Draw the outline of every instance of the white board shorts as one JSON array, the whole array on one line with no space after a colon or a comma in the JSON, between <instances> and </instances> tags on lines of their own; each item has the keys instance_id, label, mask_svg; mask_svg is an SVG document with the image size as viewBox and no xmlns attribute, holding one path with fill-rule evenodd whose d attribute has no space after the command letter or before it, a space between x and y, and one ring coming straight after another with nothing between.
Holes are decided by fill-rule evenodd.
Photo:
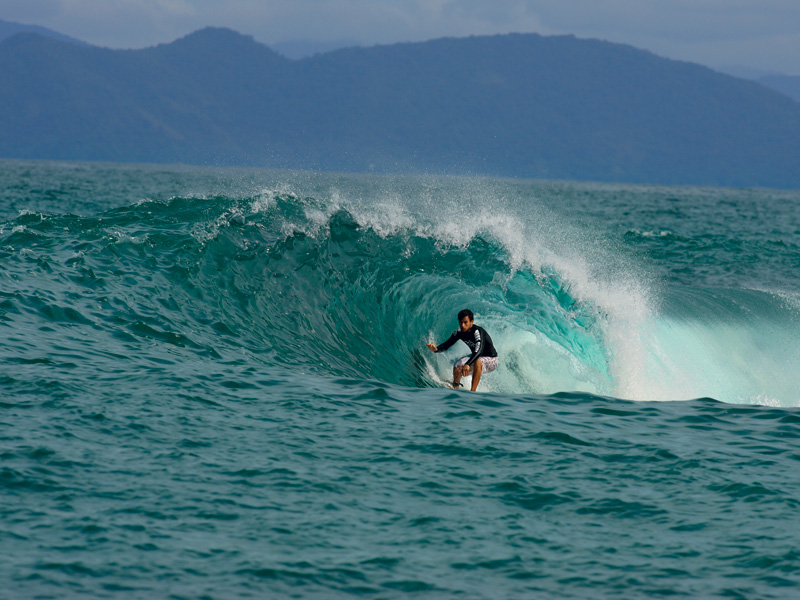
<instances>
[{"instance_id":1,"label":"white board shorts","mask_svg":"<svg viewBox=\"0 0 800 600\"><path fill-rule=\"evenodd\" d=\"M498 365L498 357L491 357L483 356L478 359L482 362L482 374L490 373L496 369ZM453 367L460 367L466 364L469 359L471 355L468 355L456 360Z\"/></svg>"}]
</instances>

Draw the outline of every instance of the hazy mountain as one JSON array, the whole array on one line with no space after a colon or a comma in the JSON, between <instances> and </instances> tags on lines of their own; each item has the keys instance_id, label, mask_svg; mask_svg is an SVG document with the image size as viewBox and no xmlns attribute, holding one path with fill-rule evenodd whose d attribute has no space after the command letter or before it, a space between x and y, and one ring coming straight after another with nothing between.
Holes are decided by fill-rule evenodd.
<instances>
[{"instance_id":1,"label":"hazy mountain","mask_svg":"<svg viewBox=\"0 0 800 600\"><path fill-rule=\"evenodd\" d=\"M120 51L70 44L32 34L18 34L0 43L0 107L0 157L262 165L330 170L475 173L508 176L679 183L800 187L800 104L756 83L725 75L697 65L664 59L632 47L593 40L520 34L343 49L293 61L246 36L225 29L205 29L169 44L141 50Z\"/></svg>"},{"instance_id":2,"label":"hazy mountain","mask_svg":"<svg viewBox=\"0 0 800 600\"><path fill-rule=\"evenodd\" d=\"M41 35L66 42L69 42L81 45L89 45L82 41L46 28L34 25L28 25L6 21L0 19L0 41L19 33L37 33Z\"/></svg>"},{"instance_id":3,"label":"hazy mountain","mask_svg":"<svg viewBox=\"0 0 800 600\"><path fill-rule=\"evenodd\" d=\"M769 88L782 93L800 102L800 76L791 76L779 73L759 69L737 66L728 66L717 70L726 74L755 81Z\"/></svg>"},{"instance_id":4,"label":"hazy mountain","mask_svg":"<svg viewBox=\"0 0 800 600\"><path fill-rule=\"evenodd\" d=\"M759 77L758 82L765 86L780 92L800 102L800 76L774 75Z\"/></svg>"},{"instance_id":5,"label":"hazy mountain","mask_svg":"<svg viewBox=\"0 0 800 600\"><path fill-rule=\"evenodd\" d=\"M287 41L270 44L270 47L279 53L289 58L296 59L309 57L318 54L325 53L342 48L359 46L359 42L342 40L343 41L319 42L297 40L295 41Z\"/></svg>"},{"instance_id":6,"label":"hazy mountain","mask_svg":"<svg viewBox=\"0 0 800 600\"><path fill-rule=\"evenodd\" d=\"M727 66L716 67L715 70L725 74L740 78L753 80L756 81L760 78L769 75L778 75L779 73L763 69L738 65L725 65Z\"/></svg>"}]
</instances>

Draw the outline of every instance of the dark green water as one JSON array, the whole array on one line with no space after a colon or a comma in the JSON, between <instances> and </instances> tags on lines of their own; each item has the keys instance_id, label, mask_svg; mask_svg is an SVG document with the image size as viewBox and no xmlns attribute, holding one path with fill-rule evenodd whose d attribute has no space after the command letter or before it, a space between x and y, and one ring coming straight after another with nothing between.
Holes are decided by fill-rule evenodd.
<instances>
[{"instance_id":1,"label":"dark green water","mask_svg":"<svg viewBox=\"0 0 800 600\"><path fill-rule=\"evenodd\" d=\"M800 584L799 352L800 193L439 178L405 178L0 161L0 572L8 598L241 598L246 597L487 598L795 598ZM456 312L467 305L495 340L501 363L474 394L443 389L456 348L445 357L428 353L423 342L441 342L454 328Z\"/></svg>"}]
</instances>

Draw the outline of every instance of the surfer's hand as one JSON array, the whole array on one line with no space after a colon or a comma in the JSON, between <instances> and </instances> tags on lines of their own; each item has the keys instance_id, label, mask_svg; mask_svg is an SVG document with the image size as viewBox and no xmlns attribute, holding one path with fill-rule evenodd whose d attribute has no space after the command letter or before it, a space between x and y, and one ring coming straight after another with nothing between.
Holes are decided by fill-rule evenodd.
<instances>
[{"instance_id":1,"label":"surfer's hand","mask_svg":"<svg viewBox=\"0 0 800 600\"><path fill-rule=\"evenodd\" d=\"M438 348L437 347L437 346L431 343L427 343L426 345L431 351L436 352Z\"/></svg>"},{"instance_id":2,"label":"surfer's hand","mask_svg":"<svg viewBox=\"0 0 800 600\"><path fill-rule=\"evenodd\" d=\"M462 376L469 376L470 372L470 366L468 365L464 365L462 369Z\"/></svg>"}]
</instances>

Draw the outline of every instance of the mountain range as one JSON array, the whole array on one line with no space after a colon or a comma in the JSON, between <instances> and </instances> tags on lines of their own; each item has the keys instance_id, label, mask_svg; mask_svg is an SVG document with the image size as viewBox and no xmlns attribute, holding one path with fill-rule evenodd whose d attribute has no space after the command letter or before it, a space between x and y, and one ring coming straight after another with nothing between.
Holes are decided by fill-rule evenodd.
<instances>
[{"instance_id":1,"label":"mountain range","mask_svg":"<svg viewBox=\"0 0 800 600\"><path fill-rule=\"evenodd\" d=\"M626 45L572 37L523 34L440 39L424 42L341 49L295 60L229 29L207 28L168 44L137 50L113 50L75 43L36 32L15 33L0 41L0 154L9 158L188 163L350 171L459 173L516 177L738 186L800 187L800 102L758 83L729 76L695 64L666 59Z\"/></svg>"}]
</instances>

